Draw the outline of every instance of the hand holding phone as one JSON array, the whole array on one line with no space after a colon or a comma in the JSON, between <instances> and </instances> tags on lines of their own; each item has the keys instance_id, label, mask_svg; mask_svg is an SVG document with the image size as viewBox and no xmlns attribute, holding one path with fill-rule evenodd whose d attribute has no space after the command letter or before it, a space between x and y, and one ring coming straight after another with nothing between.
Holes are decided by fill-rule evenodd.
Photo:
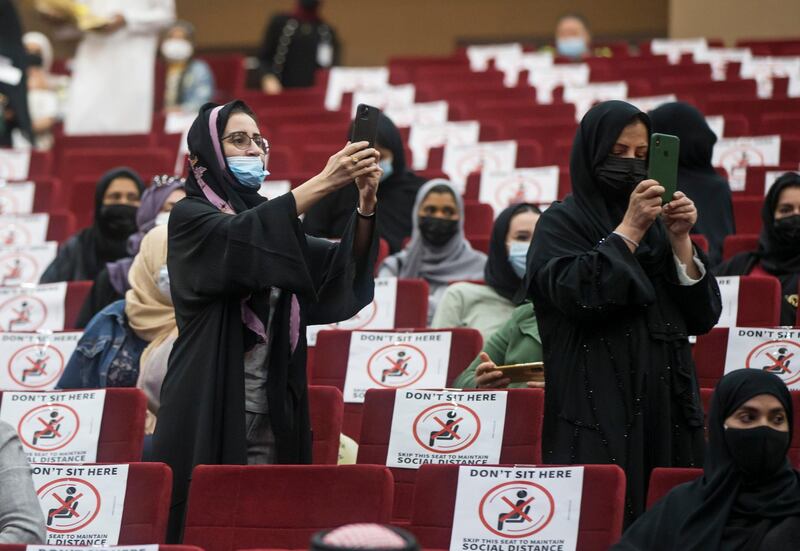
<instances>
[{"instance_id":1,"label":"hand holding phone","mask_svg":"<svg viewBox=\"0 0 800 551\"><path fill-rule=\"evenodd\" d=\"M544 370L544 366L543 362L531 362L529 363L523 363L497 366L497 369L502 372L505 378L509 379L511 383L521 383L534 382L545 383Z\"/></svg>"},{"instance_id":2,"label":"hand holding phone","mask_svg":"<svg viewBox=\"0 0 800 551\"><path fill-rule=\"evenodd\" d=\"M377 108L366 104L359 104L356 109L356 114L353 123L350 141L353 143L364 141L368 141L370 149L374 147L376 140L378 123L381 111Z\"/></svg>"}]
</instances>

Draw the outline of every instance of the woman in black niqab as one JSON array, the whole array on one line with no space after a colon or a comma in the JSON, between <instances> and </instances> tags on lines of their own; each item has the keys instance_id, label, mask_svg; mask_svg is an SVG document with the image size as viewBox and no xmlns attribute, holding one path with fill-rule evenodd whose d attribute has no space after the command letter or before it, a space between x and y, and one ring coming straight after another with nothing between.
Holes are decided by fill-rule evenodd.
<instances>
[{"instance_id":1,"label":"woman in black niqab","mask_svg":"<svg viewBox=\"0 0 800 551\"><path fill-rule=\"evenodd\" d=\"M350 318L373 299L372 271L377 253L377 239L374 229L374 193L380 173L375 150L365 149L366 143L352 144L332 156L322 173L288 193L268 202L257 192L263 178L265 145L253 139L258 130L252 111L239 100L220 106L205 104L188 133L191 168L185 186L187 197L176 204L169 217L168 272L179 335L173 348L161 392L161 405L153 442L153 459L170 464L175 477L168 540L178 541L192 468L197 464L311 463L311 447L306 374L305 325L330 323ZM353 212L340 244L308 237L303 232L298 218L318 197L354 181L362 191L359 213ZM232 160L243 161L243 156L259 165L255 178L246 177ZM230 120L233 129L224 134Z\"/></svg>"},{"instance_id":2,"label":"woman in black niqab","mask_svg":"<svg viewBox=\"0 0 800 551\"><path fill-rule=\"evenodd\" d=\"M135 216L139 200L134 204L105 204L105 195L112 183L119 178L128 179L134 183L140 197L144 190L144 185L139 175L132 168L120 167L106 172L99 180L95 188L94 207L94 220L91 226L80 231L65 242L61 247L56 257L40 278L41 283L68 281L94 280L107 263L116 261L127 256L127 240L136 230Z\"/></svg>"},{"instance_id":3,"label":"woman in black niqab","mask_svg":"<svg viewBox=\"0 0 800 551\"><path fill-rule=\"evenodd\" d=\"M662 105L649 113L654 132L676 135L680 140L680 149L677 188L687 194L695 202L698 212L698 219L692 231L705 236L709 244L708 258L711 266L716 266L722 260L722 248L725 237L735 232L732 203L732 195L729 183L715 170L711 163L714 145L717 139L702 113L691 105L681 102L674 102Z\"/></svg>"},{"instance_id":4,"label":"woman in black niqab","mask_svg":"<svg viewBox=\"0 0 800 551\"><path fill-rule=\"evenodd\" d=\"M626 102L608 101L593 107L582 120L574 141L570 164L573 194L548 208L539 220L528 255L528 267L524 287L533 301L542 340L547 384L542 450L544 461L551 464L618 463L627 473L626 521L630 522L643 511L650 470L657 466L691 466L701 464L703 448L702 412L688 336L707 332L716 324L721 308L716 280L703 272L704 254L692 248L686 223L676 235L674 214L660 219L653 213L661 212L659 190L652 181L644 181L647 166L636 158L645 157L650 125L646 115ZM649 129L636 142L636 157L611 154L623 147L623 133L638 120ZM639 241L619 230L630 213L650 212L649 225ZM693 261L699 277L691 278L685 265ZM678 194L671 205L692 203Z\"/></svg>"},{"instance_id":5,"label":"woman in black niqab","mask_svg":"<svg viewBox=\"0 0 800 551\"><path fill-rule=\"evenodd\" d=\"M624 534L621 540L613 549L619 551L704 551L708 550L733 551L786 551L800 549L800 474L792 468L786 456L792 438L793 418L792 400L786 385L777 376L755 369L743 369L729 373L720 380L714 392L708 421L709 439L702 477L674 488ZM782 418L788 425L788 432L783 432L766 425L745 429L726 426L726 420L748 401L759 395L770 395L777 399L784 410Z\"/></svg>"},{"instance_id":6,"label":"woman in black niqab","mask_svg":"<svg viewBox=\"0 0 800 551\"><path fill-rule=\"evenodd\" d=\"M793 213L777 218L775 214L784 191L791 188L800 189L800 175L789 172L780 176L769 189L762 208L762 228L757 250L737 254L717 267L714 274L722 276L745 275L766 275L778 278L782 286L781 325L792 326L796 324L798 301L798 289L800 274L800 214Z\"/></svg>"}]
</instances>

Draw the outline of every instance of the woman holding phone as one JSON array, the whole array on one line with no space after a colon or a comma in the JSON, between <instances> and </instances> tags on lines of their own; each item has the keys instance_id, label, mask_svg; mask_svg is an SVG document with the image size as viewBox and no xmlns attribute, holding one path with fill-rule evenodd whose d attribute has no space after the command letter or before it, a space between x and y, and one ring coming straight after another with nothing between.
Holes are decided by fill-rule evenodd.
<instances>
[{"instance_id":1,"label":"woman holding phone","mask_svg":"<svg viewBox=\"0 0 800 551\"><path fill-rule=\"evenodd\" d=\"M583 118L575 137L570 162L573 195L547 209L539 221L529 254L525 286L534 304L542 344L547 386L543 435L543 460L552 464L587 463L617 463L625 470L628 478L626 507L627 522L643 512L650 469L660 466L700 466L703 458L703 416L688 337L710 331L722 310L716 280L707 273L705 255L694 247L688 235L698 216L692 200L677 191L671 202L662 205L663 186L646 177L650 127L647 115L625 101L610 101L594 106Z\"/></svg>"},{"instance_id":2,"label":"woman holding phone","mask_svg":"<svg viewBox=\"0 0 800 551\"><path fill-rule=\"evenodd\" d=\"M375 225L376 192L381 173L378 152L363 142L349 144L331 157L321 173L283 196L268 201L257 193L265 176L269 147L251 110L240 100L221 106L205 104L188 133L191 168L185 186L187 197L175 205L169 217L168 272L179 335L174 344L162 389L158 423L153 437L154 460L168 463L175 474L169 540L177 542L192 469L196 464L228 464L311 463L311 445L307 392L305 326L347 320L373 299L373 268L377 252ZM355 181L360 198L340 243L305 236L298 217L326 195Z\"/></svg>"}]
</instances>

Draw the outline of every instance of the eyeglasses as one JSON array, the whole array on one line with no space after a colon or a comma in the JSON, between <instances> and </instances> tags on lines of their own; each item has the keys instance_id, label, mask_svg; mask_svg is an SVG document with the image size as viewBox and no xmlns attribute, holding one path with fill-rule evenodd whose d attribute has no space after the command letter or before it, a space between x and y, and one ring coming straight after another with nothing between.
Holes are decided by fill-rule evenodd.
<instances>
[{"instance_id":1,"label":"eyeglasses","mask_svg":"<svg viewBox=\"0 0 800 551\"><path fill-rule=\"evenodd\" d=\"M240 131L238 132L234 132L222 138L223 141L229 141L233 146L242 151L246 151L250 147L251 143L255 143L258 148L265 154L269 152L269 145L268 141L258 134L250 136L246 132Z\"/></svg>"}]
</instances>

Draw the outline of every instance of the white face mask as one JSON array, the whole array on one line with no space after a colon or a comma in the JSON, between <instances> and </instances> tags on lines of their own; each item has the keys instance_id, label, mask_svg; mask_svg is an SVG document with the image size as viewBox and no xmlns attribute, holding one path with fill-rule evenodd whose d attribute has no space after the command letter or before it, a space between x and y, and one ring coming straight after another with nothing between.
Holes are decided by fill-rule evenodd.
<instances>
[{"instance_id":1,"label":"white face mask","mask_svg":"<svg viewBox=\"0 0 800 551\"><path fill-rule=\"evenodd\" d=\"M167 265L163 265L160 269L158 275L157 282L157 286L160 292L165 299L171 304L172 302L170 288L170 280Z\"/></svg>"},{"instance_id":2,"label":"white face mask","mask_svg":"<svg viewBox=\"0 0 800 551\"><path fill-rule=\"evenodd\" d=\"M157 226L166 225L168 222L170 214L169 212L159 212L155 219L155 225Z\"/></svg>"},{"instance_id":3,"label":"white face mask","mask_svg":"<svg viewBox=\"0 0 800 551\"><path fill-rule=\"evenodd\" d=\"M161 53L168 61L186 61L193 55L193 44L187 40L178 38L171 38L163 41L161 45Z\"/></svg>"}]
</instances>

